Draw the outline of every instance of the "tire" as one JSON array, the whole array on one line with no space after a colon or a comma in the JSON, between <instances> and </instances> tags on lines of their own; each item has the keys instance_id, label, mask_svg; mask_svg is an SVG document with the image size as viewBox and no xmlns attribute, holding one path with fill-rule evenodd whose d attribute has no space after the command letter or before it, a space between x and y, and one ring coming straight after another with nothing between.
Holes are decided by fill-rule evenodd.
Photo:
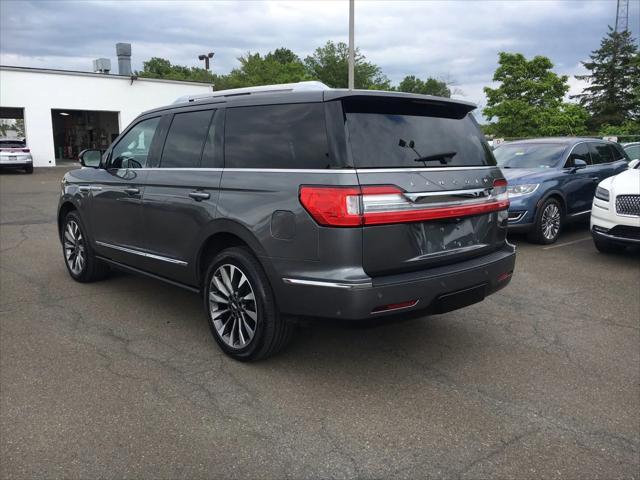
<instances>
[{"instance_id":1,"label":"tire","mask_svg":"<svg viewBox=\"0 0 640 480\"><path fill-rule=\"evenodd\" d=\"M109 267L95 257L95 253L87 239L86 231L80 218L76 211L71 211L66 216L63 224L62 233L62 243L63 257L68 271L71 277L78 282L85 283L96 281L105 277L109 272Z\"/></svg>"},{"instance_id":2,"label":"tire","mask_svg":"<svg viewBox=\"0 0 640 480\"><path fill-rule=\"evenodd\" d=\"M244 247L233 247L221 251L211 262L207 270L203 292L205 310L211 331L220 348L229 356L239 361L254 361L266 358L275 354L287 345L292 337L293 325L285 320L278 311L270 284L262 267L250 250Z\"/></svg>"},{"instance_id":3,"label":"tire","mask_svg":"<svg viewBox=\"0 0 640 480\"><path fill-rule=\"evenodd\" d=\"M599 252L604 253L618 253L624 250L625 247L621 245L609 242L609 241L602 239L593 236L594 245Z\"/></svg>"},{"instance_id":4,"label":"tire","mask_svg":"<svg viewBox=\"0 0 640 480\"><path fill-rule=\"evenodd\" d=\"M560 202L554 198L548 198L537 211L534 225L528 236L529 241L540 244L551 244L556 242L562 230L564 219L564 215L563 208Z\"/></svg>"},{"instance_id":5,"label":"tire","mask_svg":"<svg viewBox=\"0 0 640 480\"><path fill-rule=\"evenodd\" d=\"M30 174L34 173L33 172L33 166L32 164L30 165L25 166L25 173Z\"/></svg>"}]
</instances>

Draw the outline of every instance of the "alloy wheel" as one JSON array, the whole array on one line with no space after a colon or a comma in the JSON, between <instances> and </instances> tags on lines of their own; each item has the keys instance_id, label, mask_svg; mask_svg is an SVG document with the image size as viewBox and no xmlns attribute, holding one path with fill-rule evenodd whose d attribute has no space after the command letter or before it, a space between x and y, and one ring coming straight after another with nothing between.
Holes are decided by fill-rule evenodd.
<instances>
[{"instance_id":1,"label":"alloy wheel","mask_svg":"<svg viewBox=\"0 0 640 480\"><path fill-rule=\"evenodd\" d=\"M70 270L76 276L81 274L86 264L86 249L84 239L78 223L74 220L68 220L64 233L64 243L65 259Z\"/></svg>"},{"instance_id":2,"label":"alloy wheel","mask_svg":"<svg viewBox=\"0 0 640 480\"><path fill-rule=\"evenodd\" d=\"M256 333L258 318L258 310L253 288L249 280L243 271L235 265L223 264L216 269L209 284L208 296L210 309L210 318L220 339L228 346L234 349L242 349L250 343Z\"/></svg>"},{"instance_id":3,"label":"alloy wheel","mask_svg":"<svg viewBox=\"0 0 640 480\"><path fill-rule=\"evenodd\" d=\"M544 210L542 216L542 233L545 239L549 240L553 240L559 233L560 227L561 216L559 207L554 203L549 203Z\"/></svg>"}]
</instances>

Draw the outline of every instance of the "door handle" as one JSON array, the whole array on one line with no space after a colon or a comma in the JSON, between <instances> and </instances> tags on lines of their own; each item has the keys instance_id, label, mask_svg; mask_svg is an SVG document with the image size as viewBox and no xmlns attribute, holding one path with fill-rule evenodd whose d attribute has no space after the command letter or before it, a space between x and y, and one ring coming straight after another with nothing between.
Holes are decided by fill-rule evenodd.
<instances>
[{"instance_id":1,"label":"door handle","mask_svg":"<svg viewBox=\"0 0 640 480\"><path fill-rule=\"evenodd\" d=\"M78 187L80 192L87 192L91 191L91 186L86 185L82 185Z\"/></svg>"},{"instance_id":2,"label":"door handle","mask_svg":"<svg viewBox=\"0 0 640 480\"><path fill-rule=\"evenodd\" d=\"M199 201L206 200L210 198L210 194L206 192L198 191L193 191L195 192L190 192L188 195L193 199L197 201Z\"/></svg>"},{"instance_id":3,"label":"door handle","mask_svg":"<svg viewBox=\"0 0 640 480\"><path fill-rule=\"evenodd\" d=\"M598 182L599 184L600 179L599 177L591 177L591 180L594 182Z\"/></svg>"},{"instance_id":4,"label":"door handle","mask_svg":"<svg viewBox=\"0 0 640 480\"><path fill-rule=\"evenodd\" d=\"M129 195L135 195L140 193L140 192L139 188L131 187L133 188L125 188L124 191L126 193Z\"/></svg>"}]
</instances>

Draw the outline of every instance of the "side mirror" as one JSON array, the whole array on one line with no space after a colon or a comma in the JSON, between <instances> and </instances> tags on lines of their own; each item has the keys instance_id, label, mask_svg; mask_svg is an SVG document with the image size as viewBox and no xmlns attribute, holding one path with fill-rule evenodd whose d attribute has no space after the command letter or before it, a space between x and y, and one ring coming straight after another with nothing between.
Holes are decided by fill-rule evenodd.
<instances>
[{"instance_id":1,"label":"side mirror","mask_svg":"<svg viewBox=\"0 0 640 480\"><path fill-rule=\"evenodd\" d=\"M587 167L587 162L583 160L579 159L574 159L574 164L571 170L572 173L577 171L578 170L583 169Z\"/></svg>"},{"instance_id":2,"label":"side mirror","mask_svg":"<svg viewBox=\"0 0 640 480\"><path fill-rule=\"evenodd\" d=\"M633 169L637 167L640 163L640 159L634 159L629 162L628 167L629 169Z\"/></svg>"},{"instance_id":3,"label":"side mirror","mask_svg":"<svg viewBox=\"0 0 640 480\"><path fill-rule=\"evenodd\" d=\"M100 164L102 155L102 151L97 149L86 149L79 153L79 160L82 166L94 168L98 168Z\"/></svg>"}]
</instances>

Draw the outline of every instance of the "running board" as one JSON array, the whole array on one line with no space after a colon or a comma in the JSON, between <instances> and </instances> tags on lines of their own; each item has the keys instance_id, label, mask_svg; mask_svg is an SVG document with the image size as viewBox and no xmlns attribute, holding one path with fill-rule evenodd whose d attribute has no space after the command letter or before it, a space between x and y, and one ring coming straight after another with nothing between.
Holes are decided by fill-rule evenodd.
<instances>
[{"instance_id":1,"label":"running board","mask_svg":"<svg viewBox=\"0 0 640 480\"><path fill-rule=\"evenodd\" d=\"M174 281L158 275L133 267L127 265L101 256L96 255L96 258L104 262L121 270L147 277L167 283L177 287L179 287L194 293L200 294L201 292L199 288L194 287L178 282Z\"/></svg>"}]
</instances>

